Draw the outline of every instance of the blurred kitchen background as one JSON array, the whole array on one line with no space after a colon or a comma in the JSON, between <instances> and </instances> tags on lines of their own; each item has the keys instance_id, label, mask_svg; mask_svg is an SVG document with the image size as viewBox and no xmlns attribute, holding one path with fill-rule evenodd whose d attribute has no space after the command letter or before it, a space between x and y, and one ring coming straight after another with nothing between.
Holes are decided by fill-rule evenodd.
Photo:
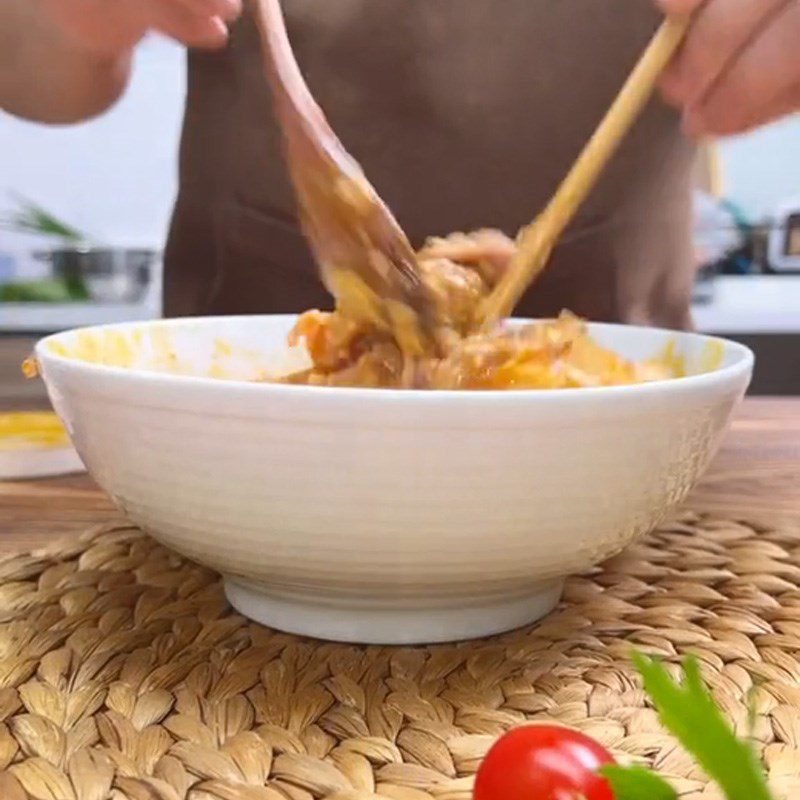
<instances>
[{"instance_id":1,"label":"blurred kitchen background","mask_svg":"<svg viewBox=\"0 0 800 800\"><path fill-rule=\"evenodd\" d=\"M160 313L160 254L176 185L176 152L183 104L185 63L182 50L164 40L152 38L140 49L134 81L124 101L104 117L81 127L56 129L25 123L0 113L0 264L0 381L8 381L8 365L15 364L36 336L69 327L157 317ZM699 266L694 315L698 329L742 340L756 349L759 363L752 392L764 394L800 394L800 118L793 118L753 134L707 147L697 168L696 239ZM16 393L18 402L38 391L15 382L13 390L4 385L4 396ZM79 256L73 244L82 238L96 249L91 258Z\"/></svg>"}]
</instances>

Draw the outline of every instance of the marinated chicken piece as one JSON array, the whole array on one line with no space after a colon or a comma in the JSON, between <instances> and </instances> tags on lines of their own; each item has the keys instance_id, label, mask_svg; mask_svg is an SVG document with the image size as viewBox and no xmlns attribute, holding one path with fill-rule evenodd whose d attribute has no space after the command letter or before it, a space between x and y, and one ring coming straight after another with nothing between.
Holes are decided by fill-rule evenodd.
<instances>
[{"instance_id":1,"label":"marinated chicken piece","mask_svg":"<svg viewBox=\"0 0 800 800\"><path fill-rule=\"evenodd\" d=\"M303 342L312 361L317 369L328 371L334 371L348 365L353 358L354 345L364 334L358 323L344 316L316 311L308 311L301 316L289 337L289 345L293 347Z\"/></svg>"},{"instance_id":2,"label":"marinated chicken piece","mask_svg":"<svg viewBox=\"0 0 800 800\"><path fill-rule=\"evenodd\" d=\"M438 325L443 330L438 337L441 345L445 333L455 332L460 339L467 335L475 328L475 312L481 300L490 292L502 275L515 250L514 242L501 232L493 230L483 230L468 234L452 234L445 238L430 238L417 255L419 272L434 303ZM443 346L446 351L448 344L446 340Z\"/></svg>"},{"instance_id":3,"label":"marinated chicken piece","mask_svg":"<svg viewBox=\"0 0 800 800\"><path fill-rule=\"evenodd\" d=\"M500 232L487 230L429 240L418 254L419 272L433 300L439 353L419 352L397 340L398 325L388 328L381 317L370 314L372 300L356 287L340 296L336 312L311 311L301 316L290 338L290 344L304 344L314 366L284 379L287 383L323 386L456 390L547 389L621 385L663 379L683 374L675 355L640 363L631 362L600 346L589 336L584 322L566 312L555 321L503 328L490 333L476 333L475 313L479 304L501 278L516 247L513 241Z\"/></svg>"},{"instance_id":4,"label":"marinated chicken piece","mask_svg":"<svg viewBox=\"0 0 800 800\"><path fill-rule=\"evenodd\" d=\"M416 312L395 300L381 296L352 270L338 270L328 275L328 283L334 294L338 314L391 334L405 355L415 357L433 355L431 345L441 353L446 351L454 342L468 334L476 327L475 311L503 274L515 250L515 243L500 231L484 230L469 234L454 234L446 238L430 239L416 256L416 273L423 286L427 310L426 327L433 330L433 336L424 336L419 328L419 319Z\"/></svg>"},{"instance_id":5,"label":"marinated chicken piece","mask_svg":"<svg viewBox=\"0 0 800 800\"><path fill-rule=\"evenodd\" d=\"M583 323L566 312L557 321L537 323L463 338L442 358L422 358L408 362L393 341L373 332L352 339L348 357L342 360L341 341L333 335L339 324L336 315L311 312L298 323L303 341L310 341L318 354L312 369L290 376L285 382L313 385L453 390L548 389L622 385L665 379L683 374L678 366L667 359L638 363L629 361L597 344L589 335ZM321 353L316 350L323 341L332 349Z\"/></svg>"},{"instance_id":6,"label":"marinated chicken piece","mask_svg":"<svg viewBox=\"0 0 800 800\"><path fill-rule=\"evenodd\" d=\"M497 284L507 268L516 250L516 243L501 231L490 229L483 229L468 234L454 233L446 237L430 237L417 255L419 261L442 259L470 268L478 273L488 287L492 288Z\"/></svg>"},{"instance_id":7,"label":"marinated chicken piece","mask_svg":"<svg viewBox=\"0 0 800 800\"><path fill-rule=\"evenodd\" d=\"M302 315L289 337L290 346L304 344L313 364L312 368L286 377L283 382L314 385L379 387L400 386L404 378L404 368L408 363L392 338L385 333L373 327L358 324L336 313L309 311Z\"/></svg>"},{"instance_id":8,"label":"marinated chicken piece","mask_svg":"<svg viewBox=\"0 0 800 800\"><path fill-rule=\"evenodd\" d=\"M475 310L481 298L486 295L487 286L477 271L443 258L419 260L418 270L433 302L437 321L438 339L442 339L441 329L455 332L460 338L468 334L472 328Z\"/></svg>"}]
</instances>

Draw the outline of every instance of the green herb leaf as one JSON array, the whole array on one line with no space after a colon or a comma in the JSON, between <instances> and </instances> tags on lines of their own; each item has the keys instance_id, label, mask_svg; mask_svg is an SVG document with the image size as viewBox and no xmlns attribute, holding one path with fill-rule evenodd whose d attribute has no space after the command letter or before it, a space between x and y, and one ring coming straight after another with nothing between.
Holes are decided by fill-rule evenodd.
<instances>
[{"instance_id":1,"label":"green herb leaf","mask_svg":"<svg viewBox=\"0 0 800 800\"><path fill-rule=\"evenodd\" d=\"M20 283L10 283L0 285L0 303L45 303L70 302L80 299L71 294L68 288L63 282L55 280L43 280L43 281Z\"/></svg>"},{"instance_id":2,"label":"green herb leaf","mask_svg":"<svg viewBox=\"0 0 800 800\"><path fill-rule=\"evenodd\" d=\"M698 662L692 658L684 660L684 679L681 685L674 682L662 664L636 652L634 656L635 666L644 679L644 686L654 705L664 726L674 735L705 771L724 791L728 800L772 800L763 770L750 744L739 740L717 707L703 683Z\"/></svg>"},{"instance_id":3,"label":"green herb leaf","mask_svg":"<svg viewBox=\"0 0 800 800\"><path fill-rule=\"evenodd\" d=\"M677 800L677 792L664 780L652 772L642 767L625 767L617 765L609 765L602 768L599 772L610 784L615 800Z\"/></svg>"},{"instance_id":4,"label":"green herb leaf","mask_svg":"<svg viewBox=\"0 0 800 800\"><path fill-rule=\"evenodd\" d=\"M66 242L75 243L86 241L86 236L76 229L66 223L57 219L43 208L34 202L20 198L18 202L19 208L9 219L2 222L3 227L19 231L38 234L59 239Z\"/></svg>"}]
</instances>

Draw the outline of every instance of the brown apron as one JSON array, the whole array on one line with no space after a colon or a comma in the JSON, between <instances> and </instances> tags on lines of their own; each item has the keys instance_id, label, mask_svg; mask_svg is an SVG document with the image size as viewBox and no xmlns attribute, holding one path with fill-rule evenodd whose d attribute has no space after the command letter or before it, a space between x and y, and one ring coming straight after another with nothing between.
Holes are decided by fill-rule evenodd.
<instances>
[{"instance_id":1,"label":"brown apron","mask_svg":"<svg viewBox=\"0 0 800 800\"><path fill-rule=\"evenodd\" d=\"M284 0L290 35L306 78L332 124L417 246L429 235L492 226L513 233L542 207L601 117L657 25L659 16L649 0ZM218 54L191 54L187 111L181 150L180 190L166 254L165 303L167 315L291 312L330 305L299 229L261 66L257 33L248 15L234 27L230 48ZM550 315L565 307L593 319L686 326L693 273L689 235L692 146L680 136L677 116L654 99L558 247L547 270L519 307L523 315Z\"/></svg>"}]
</instances>

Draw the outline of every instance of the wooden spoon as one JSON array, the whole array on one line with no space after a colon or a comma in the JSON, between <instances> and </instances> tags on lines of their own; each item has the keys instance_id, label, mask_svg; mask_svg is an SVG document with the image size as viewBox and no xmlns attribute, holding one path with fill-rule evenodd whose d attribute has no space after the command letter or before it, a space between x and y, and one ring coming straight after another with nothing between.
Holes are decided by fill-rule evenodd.
<instances>
[{"instance_id":1,"label":"wooden spoon","mask_svg":"<svg viewBox=\"0 0 800 800\"><path fill-rule=\"evenodd\" d=\"M347 152L329 125L303 78L291 48L279 0L254 0L256 17L262 40L265 69L274 97L276 113L283 132L287 162L299 205L301 223L321 269L323 281L341 309L391 330L406 355L419 355L433 347L433 321L429 292L419 277L415 253L404 233L388 208L368 182L360 166Z\"/></svg>"},{"instance_id":2,"label":"wooden spoon","mask_svg":"<svg viewBox=\"0 0 800 800\"><path fill-rule=\"evenodd\" d=\"M658 30L606 115L550 201L538 217L519 233L517 251L503 278L483 303L478 312L478 321L484 330L491 329L504 317L510 316L523 294L544 268L555 245L583 201L594 186L607 163L649 99L659 77L682 42L690 21L688 17L666 19Z\"/></svg>"}]
</instances>

